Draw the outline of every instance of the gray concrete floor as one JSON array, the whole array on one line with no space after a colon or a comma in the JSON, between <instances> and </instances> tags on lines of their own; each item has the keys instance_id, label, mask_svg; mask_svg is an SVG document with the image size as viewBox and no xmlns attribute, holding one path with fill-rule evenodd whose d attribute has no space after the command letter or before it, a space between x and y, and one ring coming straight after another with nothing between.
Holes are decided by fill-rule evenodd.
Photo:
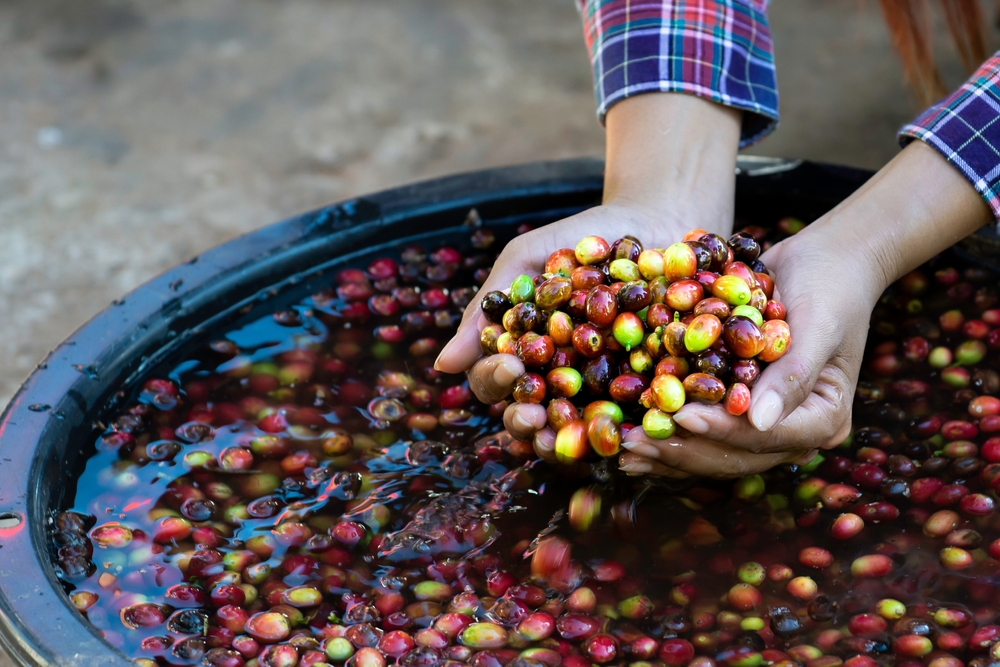
<instances>
[{"instance_id":1,"label":"gray concrete floor","mask_svg":"<svg viewBox=\"0 0 1000 667\"><path fill-rule=\"evenodd\" d=\"M50 348L109 302L167 268L229 238L290 215L347 197L437 175L507 164L602 153L604 136L594 117L589 68L573 0L294 0L0 0L0 314L0 406ZM810 158L876 168L896 154L895 130L918 110L901 83L900 67L889 46L875 0L783 0L771 12L782 97L783 126L752 153ZM952 50L943 46L938 52L948 83L956 86L964 77Z\"/></svg>"}]
</instances>

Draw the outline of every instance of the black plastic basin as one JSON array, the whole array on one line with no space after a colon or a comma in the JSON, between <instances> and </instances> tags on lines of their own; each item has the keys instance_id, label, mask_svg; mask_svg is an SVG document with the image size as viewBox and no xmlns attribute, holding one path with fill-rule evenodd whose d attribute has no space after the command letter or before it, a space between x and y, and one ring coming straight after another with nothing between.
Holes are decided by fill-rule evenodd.
<instances>
[{"instance_id":1,"label":"black plastic basin","mask_svg":"<svg viewBox=\"0 0 1000 667\"><path fill-rule=\"evenodd\" d=\"M220 246L161 275L108 307L59 346L30 376L0 418L0 642L23 665L130 665L131 661L104 642L67 601L47 554L47 523L51 514L71 500L74 473L80 468L87 443L120 397L152 367L203 340L214 330L300 294L335 265L355 261L415 239L450 240L468 237L462 226L470 208L475 207L488 226L549 222L596 204L600 201L603 164L596 160L573 160L492 170L430 181L344 202L266 227ZM737 215L777 219L790 214L812 220L838 203L871 176L868 172L811 163L764 158L740 160L737 194ZM980 245L993 242L983 235Z\"/></svg>"}]
</instances>

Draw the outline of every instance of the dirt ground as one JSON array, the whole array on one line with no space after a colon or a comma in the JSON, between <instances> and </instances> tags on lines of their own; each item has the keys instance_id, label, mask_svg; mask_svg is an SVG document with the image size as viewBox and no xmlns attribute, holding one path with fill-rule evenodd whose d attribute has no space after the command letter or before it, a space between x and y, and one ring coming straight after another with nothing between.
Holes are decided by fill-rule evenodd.
<instances>
[{"instance_id":1,"label":"dirt ground","mask_svg":"<svg viewBox=\"0 0 1000 667\"><path fill-rule=\"evenodd\" d=\"M112 301L163 270L238 234L335 200L438 175L528 161L602 154L604 133L595 119L590 74L574 0L286 0L0 0L0 313L0 405L4 405L37 362L74 329ZM894 131L919 110L905 89L874 0L794 0L774 3L771 14L782 99L782 127L752 153L806 158L877 168L897 153ZM955 86L965 77L952 48L937 49L947 83Z\"/></svg>"}]
</instances>

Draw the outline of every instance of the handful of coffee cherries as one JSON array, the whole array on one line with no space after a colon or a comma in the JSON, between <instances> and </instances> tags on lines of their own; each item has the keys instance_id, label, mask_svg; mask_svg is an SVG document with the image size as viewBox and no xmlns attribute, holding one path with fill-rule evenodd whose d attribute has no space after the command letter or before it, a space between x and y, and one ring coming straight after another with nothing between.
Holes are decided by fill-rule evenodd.
<instances>
[{"instance_id":1,"label":"handful of coffee cherries","mask_svg":"<svg viewBox=\"0 0 1000 667\"><path fill-rule=\"evenodd\" d=\"M556 431L555 452L560 461L581 460L594 453L605 458L618 453L623 436L639 419L648 436L664 440L676 432L672 415L687 402L721 403L730 414L743 415L749 407L751 390L765 365L785 355L792 340L783 303L773 298L774 282L759 259L761 246L753 235L740 231L728 240L696 228L670 247L646 249L640 240L628 235L611 243L598 236L586 236L573 248L558 249L550 255L541 274L515 277L508 292L492 291L482 299L482 310L489 323L481 332L480 344L484 354L516 354L528 370L516 380L512 398L520 403L545 404L549 426Z\"/></svg>"}]
</instances>

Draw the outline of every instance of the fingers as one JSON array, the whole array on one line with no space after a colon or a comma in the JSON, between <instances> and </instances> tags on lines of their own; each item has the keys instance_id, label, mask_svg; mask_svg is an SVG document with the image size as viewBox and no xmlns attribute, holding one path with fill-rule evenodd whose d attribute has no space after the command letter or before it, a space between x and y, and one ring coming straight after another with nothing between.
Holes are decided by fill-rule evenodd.
<instances>
[{"instance_id":1,"label":"fingers","mask_svg":"<svg viewBox=\"0 0 1000 667\"><path fill-rule=\"evenodd\" d=\"M504 424L508 431L517 439L533 441L535 433L546 426L546 411L544 407L536 404L514 403L507 407L504 413Z\"/></svg>"},{"instance_id":2,"label":"fingers","mask_svg":"<svg viewBox=\"0 0 1000 667\"><path fill-rule=\"evenodd\" d=\"M646 435L640 426L629 431L621 445L628 451L641 457L652 460L668 468L688 474L718 478L737 478L760 472L781 464L795 462L803 456L803 451L758 454L728 447L699 436L655 440Z\"/></svg>"},{"instance_id":3,"label":"fingers","mask_svg":"<svg viewBox=\"0 0 1000 667\"><path fill-rule=\"evenodd\" d=\"M812 296L798 298L788 304L788 325L793 335L788 350L785 355L770 364L763 372L752 392L751 405L748 414L750 423L760 431L769 431L792 413L810 394L823 368L833 357L844 334L838 331L836 323L814 308Z\"/></svg>"},{"instance_id":4,"label":"fingers","mask_svg":"<svg viewBox=\"0 0 1000 667\"><path fill-rule=\"evenodd\" d=\"M689 474L664 465L654 460L629 452L625 452L619 456L619 469L628 475L635 477L649 475L679 479L686 479L693 476ZM799 465L805 465L814 459L818 452L817 450L810 450L793 462Z\"/></svg>"},{"instance_id":5,"label":"fingers","mask_svg":"<svg viewBox=\"0 0 1000 667\"><path fill-rule=\"evenodd\" d=\"M480 333L486 324L486 319L482 312L481 305L482 295L487 294L481 289L467 307L463 315L462 321L454 337L445 345L434 364L434 369L447 373L459 373L469 369L482 354L480 344Z\"/></svg>"},{"instance_id":6,"label":"fingers","mask_svg":"<svg viewBox=\"0 0 1000 667\"><path fill-rule=\"evenodd\" d=\"M775 297L783 301L788 311L787 321L792 337L787 353L766 368L752 391L751 405L747 415L750 423L760 431L770 431L787 418L809 397L824 368L851 363L846 351L853 347L845 341L854 327L867 323L867 312L859 313L856 302L848 303L828 289L829 277L816 270L827 262L828 249L815 243L805 242L808 236L804 233L778 243L761 256L761 260L773 271L775 282ZM853 389L853 381L840 386Z\"/></svg>"},{"instance_id":7,"label":"fingers","mask_svg":"<svg viewBox=\"0 0 1000 667\"><path fill-rule=\"evenodd\" d=\"M833 447L841 443L850 427L851 401L853 392L851 379L835 366L827 365L822 370L809 396L782 421L769 431L760 431L753 427L744 416L732 416L720 407L693 403L683 406L674 416L675 423L693 434L708 437L719 443L756 454L798 451L816 447L825 448Z\"/></svg>"},{"instance_id":8,"label":"fingers","mask_svg":"<svg viewBox=\"0 0 1000 667\"><path fill-rule=\"evenodd\" d=\"M526 371L522 361L514 355L499 354L482 358L473 365L468 374L470 388L480 401L487 404L495 403L505 398L511 393L515 380Z\"/></svg>"},{"instance_id":9,"label":"fingers","mask_svg":"<svg viewBox=\"0 0 1000 667\"><path fill-rule=\"evenodd\" d=\"M541 246L532 250L532 243L526 246L523 236L510 242L497 259L488 278L467 307L455 336L445 345L435 362L435 369L448 373L458 373L467 370L481 355L479 340L480 332L486 322L480 305L483 297L492 290L506 290L516 276L526 273L533 275L540 269L537 259Z\"/></svg>"},{"instance_id":10,"label":"fingers","mask_svg":"<svg viewBox=\"0 0 1000 667\"><path fill-rule=\"evenodd\" d=\"M533 439L533 444L536 454L542 459L548 462L556 462L555 447L555 441L556 433L550 428L546 427L536 432Z\"/></svg>"},{"instance_id":11,"label":"fingers","mask_svg":"<svg viewBox=\"0 0 1000 667\"><path fill-rule=\"evenodd\" d=\"M647 458L631 452L626 451L619 456L619 469L631 476L641 476L647 474L678 479L685 479L691 477L691 475L664 465L652 459Z\"/></svg>"}]
</instances>

